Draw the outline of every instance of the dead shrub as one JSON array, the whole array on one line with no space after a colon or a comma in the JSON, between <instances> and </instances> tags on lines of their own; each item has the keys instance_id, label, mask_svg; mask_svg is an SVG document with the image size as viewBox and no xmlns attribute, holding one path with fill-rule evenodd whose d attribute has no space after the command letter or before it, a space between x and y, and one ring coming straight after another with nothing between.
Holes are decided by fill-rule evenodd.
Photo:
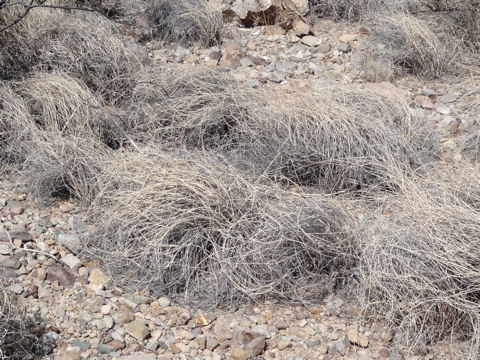
<instances>
[{"instance_id":1,"label":"dead shrub","mask_svg":"<svg viewBox=\"0 0 480 360\"><path fill-rule=\"evenodd\" d=\"M154 33L167 41L177 42L182 44L191 45L196 42L206 46L210 46L219 43L223 24L222 14L210 7L207 1L203 0L179 0L175 1L169 0L152 0L147 13L154 27Z\"/></svg>"},{"instance_id":2,"label":"dead shrub","mask_svg":"<svg viewBox=\"0 0 480 360\"><path fill-rule=\"evenodd\" d=\"M108 103L114 105L128 97L131 91L132 79L137 71L141 71L144 65L148 62L148 58L144 50L133 44L127 44L122 40L122 36L114 26L102 16L89 13L81 13L74 15L65 16L57 22L57 28L49 34L48 38L44 40L44 45L38 59L37 70L58 70L80 79L95 93L101 94Z\"/></svg>"},{"instance_id":3,"label":"dead shrub","mask_svg":"<svg viewBox=\"0 0 480 360\"><path fill-rule=\"evenodd\" d=\"M391 189L395 187L397 172L412 172L426 166L436 160L436 139L432 129L421 120L414 117L408 107L389 96L385 96L366 90L338 87L313 90L306 94L293 94L281 96L268 95L268 106L255 109L256 116L238 125L239 141L237 153L249 159L263 172L282 175L298 184L319 186L327 192L348 191L362 191L376 189Z\"/></svg>"},{"instance_id":4,"label":"dead shrub","mask_svg":"<svg viewBox=\"0 0 480 360\"><path fill-rule=\"evenodd\" d=\"M100 192L90 209L90 219L96 223L96 229L85 243L89 255L100 260L105 268L118 283L130 289L148 289L171 296L183 295L188 302L215 303L227 303L247 297L257 299L267 297L299 300L326 295L348 277L348 269L355 264L353 245L344 230L348 216L342 208L340 201L321 194L305 194L283 190L263 179L250 179L218 158L184 153L170 154L146 148L142 153L119 154L99 176Z\"/></svg>"},{"instance_id":5,"label":"dead shrub","mask_svg":"<svg viewBox=\"0 0 480 360\"><path fill-rule=\"evenodd\" d=\"M42 200L47 200L51 198L75 198L87 205L97 192L96 178L110 158L112 151L96 139L87 137L66 136L58 132L52 132L33 130L30 134L30 141L25 146L31 150L27 152L26 159L20 171L20 178L26 180L26 186L31 194Z\"/></svg>"},{"instance_id":6,"label":"dead shrub","mask_svg":"<svg viewBox=\"0 0 480 360\"><path fill-rule=\"evenodd\" d=\"M0 63L2 67L2 79L14 79L35 71L45 72L56 71L66 72L72 77L80 79L95 93L101 94L109 103L114 104L128 96L131 86L133 74L142 69L143 65L149 61L146 53L135 44L127 44L122 40L122 35L115 25L104 17L98 14L81 12L67 13L60 10L40 9L34 9L27 17L18 24L4 32L0 33ZM3 21L9 21L17 16L23 7L18 8L14 6L3 9L0 13L0 25L3 16Z\"/></svg>"},{"instance_id":7,"label":"dead shrub","mask_svg":"<svg viewBox=\"0 0 480 360\"><path fill-rule=\"evenodd\" d=\"M359 270L360 276L360 286L363 290L366 313L381 314L398 327L397 339L410 345L427 346L443 339L458 340L470 340L472 344L471 358L475 358L479 350L480 310L480 281L479 264L480 243L478 239L480 224L478 181L478 171L467 172L461 168L455 169L438 169L425 179L415 178L403 179L402 191L395 195L378 199L377 207L369 208L370 215L357 233L362 252ZM455 179L454 187L444 180L448 178ZM475 188L471 181L477 186L473 194L466 190ZM439 178L440 170L448 173Z\"/></svg>"},{"instance_id":8,"label":"dead shrub","mask_svg":"<svg viewBox=\"0 0 480 360\"><path fill-rule=\"evenodd\" d=\"M25 102L13 91L7 82L0 84L0 173L3 173L7 168L9 164L19 164L24 160L25 154L22 145L29 137L28 124L32 124L32 121L29 110Z\"/></svg>"},{"instance_id":9,"label":"dead shrub","mask_svg":"<svg viewBox=\"0 0 480 360\"><path fill-rule=\"evenodd\" d=\"M121 123L110 116L102 100L94 96L84 83L65 74L57 73L37 73L32 76L12 84L17 94L23 98L30 114L35 128L75 136L92 137L113 148L118 148L124 139L123 129L121 127Z\"/></svg>"},{"instance_id":10,"label":"dead shrub","mask_svg":"<svg viewBox=\"0 0 480 360\"><path fill-rule=\"evenodd\" d=\"M17 24L4 31L0 32L0 79L10 79L29 71L34 64L38 63L38 57L42 50L43 42L46 35L55 28L55 19L62 16L59 11L50 9L35 9L32 13ZM20 4L16 6L9 6L0 10L0 27L10 24L22 14L25 9Z\"/></svg>"},{"instance_id":11,"label":"dead shrub","mask_svg":"<svg viewBox=\"0 0 480 360\"><path fill-rule=\"evenodd\" d=\"M461 41L445 33L441 33L433 29L432 25L425 20L411 15L398 13L394 15L381 18L379 17L374 27L375 29L372 40L380 42L379 48L375 49L376 54L380 54L380 58L390 61L394 64L414 74L430 77L437 77L443 74L450 73L457 71L456 64L458 54L456 49L460 46Z\"/></svg>"},{"instance_id":12,"label":"dead shrub","mask_svg":"<svg viewBox=\"0 0 480 360\"><path fill-rule=\"evenodd\" d=\"M232 142L233 132L239 122L247 122L258 98L257 93L240 82L235 80L228 74L205 68L192 69L184 66L165 66L161 67L148 68L139 77L130 100L128 121L125 127L131 129L130 135L141 140L146 138L155 139L178 146L184 145L190 148L201 148L206 149L221 148Z\"/></svg>"},{"instance_id":13,"label":"dead shrub","mask_svg":"<svg viewBox=\"0 0 480 360\"><path fill-rule=\"evenodd\" d=\"M233 80L230 76L210 70L183 71L166 67L155 76L149 73L146 79L141 78L133 93L128 126L131 136L159 140L171 147L183 146L189 149L199 149L215 150L226 154L231 161L252 165L259 172L265 172L272 176L285 177L299 184L319 186L328 192L344 190L358 190L368 186L388 187L391 182L390 176L399 169L409 171L425 166L436 159L436 139L431 128L413 116L408 107L389 97L362 90L340 88L324 88L300 96L293 94L275 94L269 91L251 89L246 84Z\"/></svg>"}]
</instances>

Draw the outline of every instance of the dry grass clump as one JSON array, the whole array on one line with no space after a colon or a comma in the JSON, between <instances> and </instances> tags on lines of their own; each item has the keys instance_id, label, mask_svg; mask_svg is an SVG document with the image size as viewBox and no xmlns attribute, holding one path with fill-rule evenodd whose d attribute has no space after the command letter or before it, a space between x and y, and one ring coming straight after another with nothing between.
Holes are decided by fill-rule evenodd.
<instances>
[{"instance_id":1,"label":"dry grass clump","mask_svg":"<svg viewBox=\"0 0 480 360\"><path fill-rule=\"evenodd\" d=\"M8 294L2 283L0 283L0 359L5 360L19 360L36 359L48 354L53 348L50 344L45 343L41 333L34 332L33 323L18 306L14 298Z\"/></svg>"},{"instance_id":2,"label":"dry grass clump","mask_svg":"<svg viewBox=\"0 0 480 360\"><path fill-rule=\"evenodd\" d=\"M22 145L29 137L29 130L28 124L32 124L32 121L29 110L25 102L13 91L8 83L1 82L0 85L0 174L6 169L8 164L17 163L21 163L24 159L25 154Z\"/></svg>"},{"instance_id":3,"label":"dry grass clump","mask_svg":"<svg viewBox=\"0 0 480 360\"><path fill-rule=\"evenodd\" d=\"M300 96L293 94L275 94L267 90L255 90L225 74L209 70L184 71L167 67L141 78L133 93L127 128L131 129L131 136L159 139L171 147L184 146L188 149L214 149L227 155L231 161L253 164L257 171L287 178L299 184L319 186L329 192L344 190L358 190L370 185L388 188L397 169L410 171L426 165L436 158L436 140L428 125L413 117L408 107L389 97L362 90L339 88L325 88Z\"/></svg>"},{"instance_id":4,"label":"dry grass clump","mask_svg":"<svg viewBox=\"0 0 480 360\"><path fill-rule=\"evenodd\" d=\"M50 9L35 9L32 13L17 24L4 31L0 32L0 79L8 79L17 77L19 74L24 73L30 70L32 66L38 62L38 57L41 52L45 36L56 27L55 20L63 15L59 11ZM8 25L15 21L24 11L23 5L9 6L0 10L0 27Z\"/></svg>"},{"instance_id":5,"label":"dry grass clump","mask_svg":"<svg viewBox=\"0 0 480 360\"><path fill-rule=\"evenodd\" d=\"M148 62L146 52L138 46L132 43L128 44L122 39L122 35L115 25L100 14L79 12L67 13L59 10L41 9L34 9L25 19L15 26L0 34L0 61L2 78L6 79L19 78L24 75L36 71L48 72L57 70L68 73L72 77L80 79L95 93L99 93L113 105L129 95L133 74L142 69L143 65ZM0 14L0 21L11 21L22 9L13 6L2 10Z\"/></svg>"},{"instance_id":6,"label":"dry grass clump","mask_svg":"<svg viewBox=\"0 0 480 360\"><path fill-rule=\"evenodd\" d=\"M21 178L27 180L25 184L33 195L40 199L59 198L75 198L84 203L88 203L97 192L96 178L110 158L113 151L96 139L82 136L66 136L58 132L34 131L30 133L30 142L24 146L30 149L21 170Z\"/></svg>"},{"instance_id":7,"label":"dry grass clump","mask_svg":"<svg viewBox=\"0 0 480 360\"><path fill-rule=\"evenodd\" d=\"M100 192L90 209L90 218L98 224L88 240L89 255L101 260L102 264L118 283L130 289L149 289L174 296L183 295L187 301L209 303L225 303L247 297L256 299L271 297L297 300L324 295L332 290L338 282L348 277L348 271L355 263L353 244L344 229L348 216L342 209L341 203L322 194L310 195L283 190L265 180L250 180L236 169L217 158L183 153L173 154L144 149L142 153L120 153L99 176Z\"/></svg>"},{"instance_id":8,"label":"dry grass clump","mask_svg":"<svg viewBox=\"0 0 480 360\"><path fill-rule=\"evenodd\" d=\"M319 186L328 192L365 190L374 188L389 189L396 187L397 172L411 172L427 166L436 159L436 139L432 130L428 125L413 116L408 107L389 96L380 95L366 90L337 87L314 90L302 95L294 94L281 96L269 95L268 106L255 109L255 117L239 124L239 137L238 152L250 160L263 172L280 174L299 184Z\"/></svg>"},{"instance_id":9,"label":"dry grass clump","mask_svg":"<svg viewBox=\"0 0 480 360\"><path fill-rule=\"evenodd\" d=\"M458 53L462 40L454 37L439 29L435 29L433 25L426 19L422 19L409 14L397 13L395 15L378 18L374 27L373 42L377 42L377 49L373 51L384 61L389 61L413 74L431 77L437 77L443 74L450 73L455 73L458 69L456 64Z\"/></svg>"},{"instance_id":10,"label":"dry grass clump","mask_svg":"<svg viewBox=\"0 0 480 360\"><path fill-rule=\"evenodd\" d=\"M213 45L218 43L220 39L223 26L223 21L222 14L214 9L204 0L152 0L147 13L154 27L156 34L165 40L190 45L197 42L205 46Z\"/></svg>"},{"instance_id":11,"label":"dry grass clump","mask_svg":"<svg viewBox=\"0 0 480 360\"><path fill-rule=\"evenodd\" d=\"M219 148L232 142L233 131L239 122L249 122L250 112L256 112L255 108L259 105L257 92L241 83L228 74L207 68L193 68L182 66L166 66L162 67L147 68L139 77L130 99L129 110L130 116L126 127L132 129L130 136L134 137L159 139L170 144L199 148Z\"/></svg>"},{"instance_id":12,"label":"dry grass clump","mask_svg":"<svg viewBox=\"0 0 480 360\"><path fill-rule=\"evenodd\" d=\"M148 59L145 51L136 45L124 43L120 34L113 24L100 15L79 13L75 15L68 15L58 20L57 28L49 34L39 55L37 69L44 70L58 70L66 72L73 77L79 78L95 93L101 94L110 104L116 104L129 96L132 84L132 79L137 71L141 70Z\"/></svg>"},{"instance_id":13,"label":"dry grass clump","mask_svg":"<svg viewBox=\"0 0 480 360\"><path fill-rule=\"evenodd\" d=\"M430 345L441 339L472 341L472 354L478 354L480 343L480 242L478 236L480 232L480 220L478 182L478 172L465 172L461 168L453 170L445 168L446 175L439 178L440 168L425 179L404 179L401 193L379 199L377 208L371 208L371 215L357 233L362 251L360 266L360 285L363 289L366 312L381 314L398 327L397 339L412 345ZM457 180L453 186L444 181L449 177ZM475 195L465 189L473 189L472 182L476 185Z\"/></svg>"}]
</instances>

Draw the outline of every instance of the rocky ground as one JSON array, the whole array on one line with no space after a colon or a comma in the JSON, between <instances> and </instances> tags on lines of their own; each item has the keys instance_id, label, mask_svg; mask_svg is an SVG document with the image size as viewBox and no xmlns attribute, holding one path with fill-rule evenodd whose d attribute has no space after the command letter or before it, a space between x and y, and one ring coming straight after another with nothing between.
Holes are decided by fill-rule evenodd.
<instances>
[{"instance_id":1,"label":"rocky ground","mask_svg":"<svg viewBox=\"0 0 480 360\"><path fill-rule=\"evenodd\" d=\"M7 279L7 290L21 297L21 303L40 325L48 327L44 337L56 344L51 359L146 359L304 359L446 359L455 357L442 352L441 347L428 354L410 355L396 341L394 332L381 324L359 324L359 309L340 298L331 298L313 306L292 306L269 303L253 304L229 308L202 309L183 306L164 297L155 297L148 293L126 293L112 284L112 279L95 264L81 257L79 236L89 228L83 223L80 207L73 202L58 202L47 206L39 204L6 181L0 186L0 265ZM322 20L310 25L299 19L288 32L278 25L240 27L237 22L229 24L226 33L227 38L222 46L206 49L196 48L190 49L157 41L146 42L152 61L158 63L172 62L217 67L230 72L253 87L272 86L281 91L303 91L319 84L354 83L394 96L411 105L427 124L435 124L441 133L445 160L459 161L458 144L474 122L474 113L480 109L480 97L473 78L451 82L427 82L411 77L406 77L394 84L387 82L365 84L362 74L368 54L364 40L368 32L365 27Z\"/></svg>"}]
</instances>

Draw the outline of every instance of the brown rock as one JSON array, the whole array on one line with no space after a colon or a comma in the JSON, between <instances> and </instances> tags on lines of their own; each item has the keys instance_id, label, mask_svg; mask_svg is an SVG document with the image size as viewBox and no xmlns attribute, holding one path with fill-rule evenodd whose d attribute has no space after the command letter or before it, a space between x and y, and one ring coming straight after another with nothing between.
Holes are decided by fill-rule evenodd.
<instances>
[{"instance_id":1,"label":"brown rock","mask_svg":"<svg viewBox=\"0 0 480 360\"><path fill-rule=\"evenodd\" d=\"M293 23L293 29L296 35L305 35L309 34L310 30L310 29L309 25L302 20L300 19L296 19Z\"/></svg>"},{"instance_id":2,"label":"brown rock","mask_svg":"<svg viewBox=\"0 0 480 360\"><path fill-rule=\"evenodd\" d=\"M46 279L52 282L58 281L59 284L64 287L67 288L73 287L74 284L77 279L75 275L65 268L61 266L52 266L47 268L46 273Z\"/></svg>"},{"instance_id":3,"label":"brown rock","mask_svg":"<svg viewBox=\"0 0 480 360\"><path fill-rule=\"evenodd\" d=\"M117 350L115 351L117 351L125 349L126 345L124 342L116 340L113 340L109 342L106 344L113 347Z\"/></svg>"},{"instance_id":4,"label":"brown rock","mask_svg":"<svg viewBox=\"0 0 480 360\"><path fill-rule=\"evenodd\" d=\"M368 347L369 343L369 338L364 335L357 330L355 329L349 329L347 333L347 337L348 339L352 344L359 345L365 348Z\"/></svg>"}]
</instances>

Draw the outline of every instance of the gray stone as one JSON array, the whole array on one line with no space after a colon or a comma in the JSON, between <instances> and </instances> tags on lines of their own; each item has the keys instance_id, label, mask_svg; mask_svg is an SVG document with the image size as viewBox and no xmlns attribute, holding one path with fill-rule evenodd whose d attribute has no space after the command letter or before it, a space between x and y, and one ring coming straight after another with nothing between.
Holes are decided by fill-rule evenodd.
<instances>
[{"instance_id":1,"label":"gray stone","mask_svg":"<svg viewBox=\"0 0 480 360\"><path fill-rule=\"evenodd\" d=\"M347 43L342 43L336 48L340 51L344 53L347 53L351 51L351 45Z\"/></svg>"},{"instance_id":2,"label":"gray stone","mask_svg":"<svg viewBox=\"0 0 480 360\"><path fill-rule=\"evenodd\" d=\"M132 294L134 295L128 295L124 297L129 300L138 305L144 304L148 304L152 303L153 299L149 297L142 295L136 294Z\"/></svg>"},{"instance_id":3,"label":"gray stone","mask_svg":"<svg viewBox=\"0 0 480 360\"><path fill-rule=\"evenodd\" d=\"M11 231L10 230L8 234L6 230L0 230L0 241L3 242L10 242L10 239L13 241L14 240L20 240L24 242L32 241L33 239L32 235L26 230L16 229ZM9 237L8 235L10 235L10 238Z\"/></svg>"},{"instance_id":4,"label":"gray stone","mask_svg":"<svg viewBox=\"0 0 480 360\"><path fill-rule=\"evenodd\" d=\"M157 341L152 340L147 343L146 348L147 349L151 351L156 351L159 346L159 345L158 341Z\"/></svg>"},{"instance_id":5,"label":"gray stone","mask_svg":"<svg viewBox=\"0 0 480 360\"><path fill-rule=\"evenodd\" d=\"M91 345L89 341L84 341L77 339L73 339L69 342L74 346L75 346L79 348L83 351L89 350L91 347Z\"/></svg>"},{"instance_id":6,"label":"gray stone","mask_svg":"<svg viewBox=\"0 0 480 360\"><path fill-rule=\"evenodd\" d=\"M268 339L271 338L271 332L267 326L265 325L257 325L251 328L251 332L257 333L262 335L266 338Z\"/></svg>"},{"instance_id":7,"label":"gray stone","mask_svg":"<svg viewBox=\"0 0 480 360\"><path fill-rule=\"evenodd\" d=\"M137 353L137 354L126 356L122 356L122 360L155 360L157 359L156 355L152 354L141 353Z\"/></svg>"},{"instance_id":8,"label":"gray stone","mask_svg":"<svg viewBox=\"0 0 480 360\"><path fill-rule=\"evenodd\" d=\"M70 227L71 230L76 233L83 233L89 231L83 222L81 217L77 215L74 215L69 218L68 223Z\"/></svg>"},{"instance_id":9,"label":"gray stone","mask_svg":"<svg viewBox=\"0 0 480 360\"><path fill-rule=\"evenodd\" d=\"M0 242L0 255L11 255L12 246L11 245L9 242Z\"/></svg>"},{"instance_id":10,"label":"gray stone","mask_svg":"<svg viewBox=\"0 0 480 360\"><path fill-rule=\"evenodd\" d=\"M320 53L324 54L328 53L331 49L331 45L328 43L323 43L319 45L318 46L317 48Z\"/></svg>"},{"instance_id":11,"label":"gray stone","mask_svg":"<svg viewBox=\"0 0 480 360\"><path fill-rule=\"evenodd\" d=\"M206 341L206 345L207 349L212 350L213 350L219 345L219 341L216 339L212 337L208 337Z\"/></svg>"},{"instance_id":12,"label":"gray stone","mask_svg":"<svg viewBox=\"0 0 480 360\"><path fill-rule=\"evenodd\" d=\"M16 200L8 200L5 206L6 209L17 209L21 208L23 209L25 205L24 206L23 202Z\"/></svg>"},{"instance_id":13,"label":"gray stone","mask_svg":"<svg viewBox=\"0 0 480 360\"><path fill-rule=\"evenodd\" d=\"M45 228L50 228L54 226L50 218L44 217L42 218L40 218L38 222L38 225Z\"/></svg>"},{"instance_id":14,"label":"gray stone","mask_svg":"<svg viewBox=\"0 0 480 360\"><path fill-rule=\"evenodd\" d=\"M322 44L322 39L314 36L309 35L302 37L300 40L301 42L310 47L316 47Z\"/></svg>"},{"instance_id":15,"label":"gray stone","mask_svg":"<svg viewBox=\"0 0 480 360\"><path fill-rule=\"evenodd\" d=\"M76 270L80 267L82 263L80 259L75 256L71 254L67 254L67 255L61 258L61 259L70 269L75 270Z\"/></svg>"},{"instance_id":16,"label":"gray stone","mask_svg":"<svg viewBox=\"0 0 480 360\"><path fill-rule=\"evenodd\" d=\"M23 293L24 289L22 285L20 284L13 284L7 287L7 291L8 291L12 293L17 295L21 295Z\"/></svg>"},{"instance_id":17,"label":"gray stone","mask_svg":"<svg viewBox=\"0 0 480 360\"><path fill-rule=\"evenodd\" d=\"M347 348L350 346L350 343L346 336L344 336L344 337L334 342L334 346L337 352L342 356L344 356L346 353Z\"/></svg>"},{"instance_id":18,"label":"gray stone","mask_svg":"<svg viewBox=\"0 0 480 360\"><path fill-rule=\"evenodd\" d=\"M22 266L20 265L22 265L20 261L10 258L8 258L1 262L0 266L7 268L11 268L17 270Z\"/></svg>"},{"instance_id":19,"label":"gray stone","mask_svg":"<svg viewBox=\"0 0 480 360\"><path fill-rule=\"evenodd\" d=\"M97 351L102 354L109 354L116 351L116 348L112 346L105 344L99 344L97 348Z\"/></svg>"},{"instance_id":20,"label":"gray stone","mask_svg":"<svg viewBox=\"0 0 480 360\"><path fill-rule=\"evenodd\" d=\"M240 65L244 67L250 67L254 66L254 64L251 59L247 58L241 58L240 61Z\"/></svg>"},{"instance_id":21,"label":"gray stone","mask_svg":"<svg viewBox=\"0 0 480 360\"><path fill-rule=\"evenodd\" d=\"M437 91L433 90L434 89L425 88L421 90L421 94L425 96L436 96L438 95Z\"/></svg>"},{"instance_id":22,"label":"gray stone","mask_svg":"<svg viewBox=\"0 0 480 360\"><path fill-rule=\"evenodd\" d=\"M59 243L69 250L73 253L75 254L79 253L82 249L82 246L81 241L79 235L75 234L60 234L59 233L58 238Z\"/></svg>"}]
</instances>

